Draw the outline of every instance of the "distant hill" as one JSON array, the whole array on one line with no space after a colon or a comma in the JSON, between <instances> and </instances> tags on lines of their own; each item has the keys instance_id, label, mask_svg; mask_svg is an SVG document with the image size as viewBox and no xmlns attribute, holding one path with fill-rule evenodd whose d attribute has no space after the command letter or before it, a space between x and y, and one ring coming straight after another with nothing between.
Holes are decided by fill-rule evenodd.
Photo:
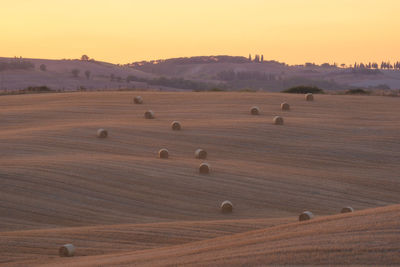
<instances>
[{"instance_id":1,"label":"distant hill","mask_svg":"<svg viewBox=\"0 0 400 267\"><path fill-rule=\"evenodd\" d=\"M172 77L211 83L221 86L222 83L226 89L237 90L248 88L256 90L276 91L280 91L289 87L300 85L312 85L321 87L328 90L334 90L347 89L355 87L386 89L400 89L400 71L396 70L387 70L360 68L355 69L351 68L340 68L333 65L323 64L321 66L310 63L303 65L290 66L284 63L273 61L263 61L255 62L243 57L219 56L205 56L201 57L178 58L162 60L146 61L136 62L126 65L137 70L156 75L168 77Z\"/></svg>"},{"instance_id":2,"label":"distant hill","mask_svg":"<svg viewBox=\"0 0 400 267\"><path fill-rule=\"evenodd\" d=\"M280 91L294 86L305 85L317 86L326 90L345 90L353 88L376 89L400 89L400 70L388 70L361 68L341 68L328 64L317 65L310 63L303 65L290 66L284 63L273 61L251 61L247 58L235 56L201 56L199 57L177 58L136 62L124 65L117 65L109 63L91 60L59 60L8 58L0 58L0 92L8 91L23 90L29 87L45 86L53 90L69 91L78 90L142 89L172 91L191 90L199 91L216 90L247 90Z\"/></svg>"},{"instance_id":3,"label":"distant hill","mask_svg":"<svg viewBox=\"0 0 400 267\"><path fill-rule=\"evenodd\" d=\"M90 90L124 88L131 88L135 86L143 87L143 84L126 83L126 77L133 75L143 78L150 78L154 76L138 70L109 63L97 61L63 60L29 59L13 58L0 58L0 91L24 89L31 86L46 86L54 90L67 90L65 91L85 89ZM74 77L72 70L77 70L77 76ZM88 76L84 73L89 71Z\"/></svg>"}]
</instances>

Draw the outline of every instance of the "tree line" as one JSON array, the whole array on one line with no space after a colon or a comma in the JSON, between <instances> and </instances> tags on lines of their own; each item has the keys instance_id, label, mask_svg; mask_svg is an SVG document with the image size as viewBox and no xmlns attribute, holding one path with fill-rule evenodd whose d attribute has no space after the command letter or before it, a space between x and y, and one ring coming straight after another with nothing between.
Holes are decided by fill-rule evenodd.
<instances>
[{"instance_id":1,"label":"tree line","mask_svg":"<svg viewBox=\"0 0 400 267\"><path fill-rule=\"evenodd\" d=\"M359 63L355 62L353 66L354 69L391 69L400 70L400 62L398 61L392 64L390 61L384 62L386 61L383 61L379 64L375 62L363 63Z\"/></svg>"}]
</instances>

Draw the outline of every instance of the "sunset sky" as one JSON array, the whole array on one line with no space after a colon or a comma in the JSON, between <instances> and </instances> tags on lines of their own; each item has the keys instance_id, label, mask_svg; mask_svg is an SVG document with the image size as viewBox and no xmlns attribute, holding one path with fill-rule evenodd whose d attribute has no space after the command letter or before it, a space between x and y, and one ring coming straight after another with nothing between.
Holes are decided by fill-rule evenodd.
<instances>
[{"instance_id":1,"label":"sunset sky","mask_svg":"<svg viewBox=\"0 0 400 267\"><path fill-rule=\"evenodd\" d=\"M351 63L358 61L400 60L400 0L249 0L204 0L200 1L182 0L33 0L16 0L14 1L2 1L0 21L0 57L19 56L37 58L77 58L84 53L96 59L116 63L125 63L142 60L201 55L233 55L264 54L265 59L272 59L292 64L311 62L319 63L326 62Z\"/></svg>"}]
</instances>

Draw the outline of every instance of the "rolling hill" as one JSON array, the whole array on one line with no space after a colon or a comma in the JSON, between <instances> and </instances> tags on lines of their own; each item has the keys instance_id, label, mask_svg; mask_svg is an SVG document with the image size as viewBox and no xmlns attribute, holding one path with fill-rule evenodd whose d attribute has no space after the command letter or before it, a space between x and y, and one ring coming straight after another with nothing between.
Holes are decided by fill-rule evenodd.
<instances>
[{"instance_id":1,"label":"rolling hill","mask_svg":"<svg viewBox=\"0 0 400 267\"><path fill-rule=\"evenodd\" d=\"M67 91L88 90L97 90L127 88L132 88L138 86L143 87L143 83L136 83L134 82L126 83L126 77L131 76L146 78L151 78L153 75L126 67L119 66L114 64L99 61L63 60L31 59L27 58L22 59L16 58L0 58L0 92L9 91L21 90L29 87L46 86L53 90ZM17 67L1 69L1 64L17 64L21 62L30 63L33 67L21 69ZM72 70L79 70L78 77L73 77ZM40 68L41 64L45 66L47 70L43 71ZM88 79L85 74L86 71L91 72Z\"/></svg>"},{"instance_id":2,"label":"rolling hill","mask_svg":"<svg viewBox=\"0 0 400 267\"><path fill-rule=\"evenodd\" d=\"M309 63L302 65L290 65L272 60L272 61L255 62L243 57L217 56L204 56L202 57L176 58L161 60L135 62L127 65L134 68L134 69L160 76L183 78L189 80L208 82L229 90L239 90L248 89L274 92L301 85L311 85L320 87L326 90L346 90L352 88L362 88L376 90L400 89L400 71L397 69L376 69L344 67L337 67L327 63L320 65Z\"/></svg>"},{"instance_id":3,"label":"rolling hill","mask_svg":"<svg viewBox=\"0 0 400 267\"><path fill-rule=\"evenodd\" d=\"M353 88L362 88L377 91L382 95L382 91L397 95L400 88L400 71L392 69L366 69L340 68L330 65L298 65L292 66L274 61L250 62L245 57L219 56L205 56L203 57L177 58L162 60L136 62L124 65L117 65L109 63L91 60L87 61L66 59L60 60L9 58L0 58L0 93L22 90L31 87L46 86L52 90L59 91L132 90L139 88L155 91L205 91L219 89L219 90L240 91L244 90L277 92L294 86L305 85L319 86L325 90L334 91L341 91ZM45 65L45 70L40 69Z\"/></svg>"},{"instance_id":4,"label":"rolling hill","mask_svg":"<svg viewBox=\"0 0 400 267\"><path fill-rule=\"evenodd\" d=\"M332 264L400 263L398 256L398 231L400 192L398 159L400 155L399 129L400 107L398 98L382 97L316 95L314 102L307 102L302 95L267 93L244 93L210 92L194 93L140 92L144 100L142 105L132 104L135 92L78 92L47 94L0 96L0 228L1 250L0 263L6 266L53 264L93 265L166 264L214 264L239 265L243 263ZM207 150L212 171L210 175L198 175L198 166L202 161L194 158L194 151L200 147ZM77 246L77 257L72 259L57 258L57 246L70 242ZM296 223L298 214L305 209L311 210L318 218L306 223ZM234 202L233 214L220 214L219 205L226 198ZM170 159L157 159L157 151L165 146L170 152ZM360 212L336 216L342 207L350 205ZM105 139L95 138L98 128L108 129L109 137ZM178 119L184 128L180 131L172 131L169 124ZM261 108L261 116L251 116L248 111L254 104ZM272 125L272 117L282 115L285 122L282 126ZM148 108L155 112L156 119L147 120L142 116ZM280 111L280 104L284 100L291 105L291 111Z\"/></svg>"},{"instance_id":5,"label":"rolling hill","mask_svg":"<svg viewBox=\"0 0 400 267\"><path fill-rule=\"evenodd\" d=\"M352 214L328 216L304 223L299 222L274 226L263 229L204 240L181 245L174 245L167 247L140 250L133 252L123 252L98 256L92 256L70 260L57 259L43 266L107 266L237 266L292 266L317 265L322 266L364 265L385 266L396 265L400 263L399 245L400 231L400 205L390 206L390 207L368 210Z\"/></svg>"}]
</instances>

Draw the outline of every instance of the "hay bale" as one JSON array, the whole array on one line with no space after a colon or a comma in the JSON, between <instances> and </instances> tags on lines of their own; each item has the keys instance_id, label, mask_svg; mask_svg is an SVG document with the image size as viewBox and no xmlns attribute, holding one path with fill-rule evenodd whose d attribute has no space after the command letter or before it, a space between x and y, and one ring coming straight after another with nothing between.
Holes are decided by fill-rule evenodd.
<instances>
[{"instance_id":1,"label":"hay bale","mask_svg":"<svg viewBox=\"0 0 400 267\"><path fill-rule=\"evenodd\" d=\"M173 121L171 125L172 130L177 131L181 130L181 125L179 121Z\"/></svg>"},{"instance_id":2,"label":"hay bale","mask_svg":"<svg viewBox=\"0 0 400 267\"><path fill-rule=\"evenodd\" d=\"M284 123L284 122L283 118L279 116L275 116L273 119L273 123L276 125L283 125Z\"/></svg>"},{"instance_id":3,"label":"hay bale","mask_svg":"<svg viewBox=\"0 0 400 267\"><path fill-rule=\"evenodd\" d=\"M309 93L305 94L305 97L306 101L313 101L314 99L313 94L312 93Z\"/></svg>"},{"instance_id":4,"label":"hay bale","mask_svg":"<svg viewBox=\"0 0 400 267\"><path fill-rule=\"evenodd\" d=\"M155 118L154 113L152 110L149 110L145 112L144 117L147 119L154 119Z\"/></svg>"},{"instance_id":5,"label":"hay bale","mask_svg":"<svg viewBox=\"0 0 400 267\"><path fill-rule=\"evenodd\" d=\"M62 257L73 257L75 253L75 248L73 244L65 244L59 248L59 256Z\"/></svg>"},{"instance_id":6,"label":"hay bale","mask_svg":"<svg viewBox=\"0 0 400 267\"><path fill-rule=\"evenodd\" d=\"M290 110L290 105L288 103L284 102L285 103L281 103L281 109L284 111Z\"/></svg>"},{"instance_id":7,"label":"hay bale","mask_svg":"<svg viewBox=\"0 0 400 267\"><path fill-rule=\"evenodd\" d=\"M134 99L134 103L137 104L142 104L143 102L143 98L140 96L135 96Z\"/></svg>"},{"instance_id":8,"label":"hay bale","mask_svg":"<svg viewBox=\"0 0 400 267\"><path fill-rule=\"evenodd\" d=\"M107 138L108 136L108 131L104 129L100 128L102 129L98 129L97 132L97 137L100 138Z\"/></svg>"},{"instance_id":9,"label":"hay bale","mask_svg":"<svg viewBox=\"0 0 400 267\"><path fill-rule=\"evenodd\" d=\"M221 203L220 208L222 213L231 213L233 210L233 205L230 201L226 200Z\"/></svg>"},{"instance_id":10,"label":"hay bale","mask_svg":"<svg viewBox=\"0 0 400 267\"><path fill-rule=\"evenodd\" d=\"M354 209L352 207L348 206L349 207L345 207L341 209L341 213L347 213L354 212Z\"/></svg>"},{"instance_id":11,"label":"hay bale","mask_svg":"<svg viewBox=\"0 0 400 267\"><path fill-rule=\"evenodd\" d=\"M253 106L252 108L251 106L250 113L252 115L259 115L260 114L260 110L257 106Z\"/></svg>"},{"instance_id":12,"label":"hay bale","mask_svg":"<svg viewBox=\"0 0 400 267\"><path fill-rule=\"evenodd\" d=\"M158 153L159 157L160 158L167 159L169 156L169 151L167 149L163 148L164 149L160 149Z\"/></svg>"},{"instance_id":13,"label":"hay bale","mask_svg":"<svg viewBox=\"0 0 400 267\"><path fill-rule=\"evenodd\" d=\"M312 219L314 216L312 212L308 211L306 211L302 212L299 216L299 221L304 221Z\"/></svg>"},{"instance_id":14,"label":"hay bale","mask_svg":"<svg viewBox=\"0 0 400 267\"><path fill-rule=\"evenodd\" d=\"M195 158L200 159L206 159L207 157L207 152L205 150L201 149L197 149L195 152Z\"/></svg>"},{"instance_id":15,"label":"hay bale","mask_svg":"<svg viewBox=\"0 0 400 267\"><path fill-rule=\"evenodd\" d=\"M209 174L211 170L211 168L209 164L207 163L202 163L201 165L200 163L199 172L201 174Z\"/></svg>"}]
</instances>

